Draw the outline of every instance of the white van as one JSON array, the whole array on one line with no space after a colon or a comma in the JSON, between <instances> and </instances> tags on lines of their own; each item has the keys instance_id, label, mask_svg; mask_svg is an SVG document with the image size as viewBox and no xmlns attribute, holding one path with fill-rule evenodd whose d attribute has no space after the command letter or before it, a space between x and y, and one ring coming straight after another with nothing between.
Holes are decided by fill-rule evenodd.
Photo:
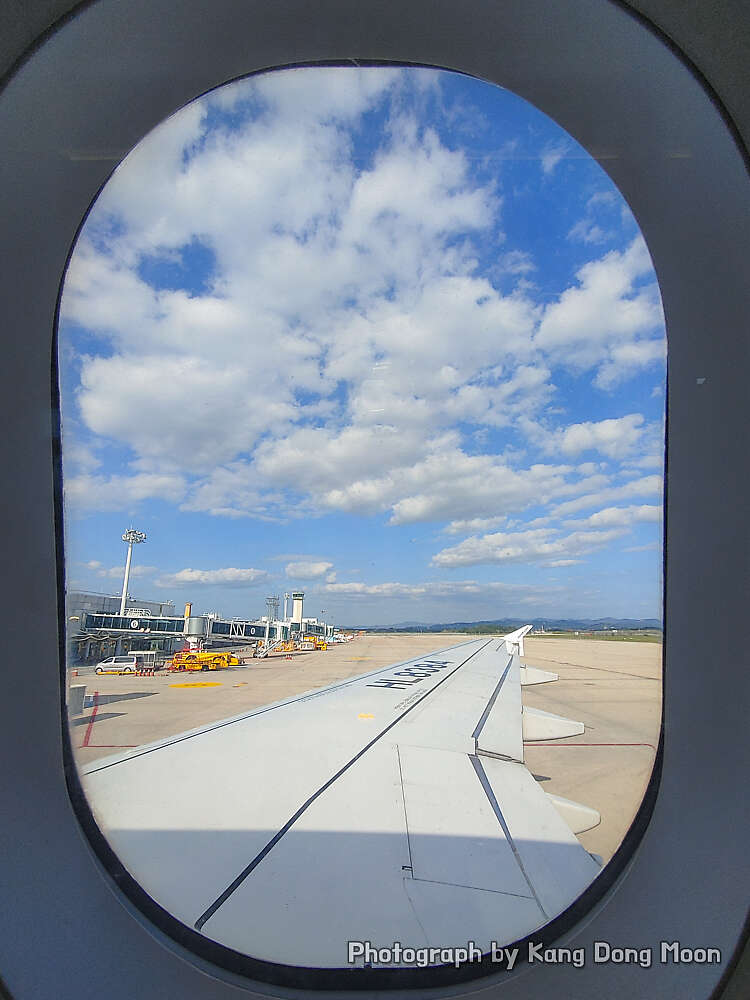
<instances>
[{"instance_id":1,"label":"white van","mask_svg":"<svg viewBox=\"0 0 750 1000\"><path fill-rule=\"evenodd\" d=\"M130 674L142 669L158 669L155 652L147 651L140 651L135 653L125 654L110 657L98 663L95 668L95 673L99 675L107 673L118 673Z\"/></svg>"}]
</instances>

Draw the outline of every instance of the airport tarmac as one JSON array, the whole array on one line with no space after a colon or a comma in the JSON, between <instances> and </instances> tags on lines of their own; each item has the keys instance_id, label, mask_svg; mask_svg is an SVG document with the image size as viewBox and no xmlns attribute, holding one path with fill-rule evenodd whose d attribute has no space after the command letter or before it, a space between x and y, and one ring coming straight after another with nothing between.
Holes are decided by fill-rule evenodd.
<instances>
[{"instance_id":1,"label":"airport tarmac","mask_svg":"<svg viewBox=\"0 0 750 1000\"><path fill-rule=\"evenodd\" d=\"M525 763L547 791L596 807L603 819L597 827L578 836L584 847L608 861L623 839L639 807L650 778L658 744L661 720L662 674L662 643L542 638L526 638L524 662L559 673L559 681L523 688L523 704L584 722L586 729L582 735L546 744L525 744Z\"/></svg>"},{"instance_id":2,"label":"airport tarmac","mask_svg":"<svg viewBox=\"0 0 750 1000\"><path fill-rule=\"evenodd\" d=\"M601 825L579 836L585 848L608 861L622 840L638 808L650 776L658 742L661 712L661 644L533 637L525 640L525 662L560 674L557 682L523 688L524 704L585 722L585 733L561 741L525 746L526 764L547 791L582 802L601 811ZM86 684L87 709L70 720L73 750L79 766L155 741L366 672L475 638L458 634L371 634L321 651L297 652L289 658L282 654L220 671L185 673L158 672L152 677L96 675L83 669L70 682Z\"/></svg>"}]
</instances>

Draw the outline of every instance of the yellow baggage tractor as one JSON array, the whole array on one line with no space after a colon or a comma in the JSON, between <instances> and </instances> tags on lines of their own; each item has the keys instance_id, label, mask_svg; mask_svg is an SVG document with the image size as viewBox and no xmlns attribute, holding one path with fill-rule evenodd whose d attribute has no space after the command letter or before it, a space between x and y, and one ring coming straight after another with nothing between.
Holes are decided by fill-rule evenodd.
<instances>
[{"instance_id":1,"label":"yellow baggage tractor","mask_svg":"<svg viewBox=\"0 0 750 1000\"><path fill-rule=\"evenodd\" d=\"M174 654L170 665L168 669L174 671L199 671L223 669L229 666L239 665L240 661L236 655L228 652L194 651L182 651Z\"/></svg>"}]
</instances>

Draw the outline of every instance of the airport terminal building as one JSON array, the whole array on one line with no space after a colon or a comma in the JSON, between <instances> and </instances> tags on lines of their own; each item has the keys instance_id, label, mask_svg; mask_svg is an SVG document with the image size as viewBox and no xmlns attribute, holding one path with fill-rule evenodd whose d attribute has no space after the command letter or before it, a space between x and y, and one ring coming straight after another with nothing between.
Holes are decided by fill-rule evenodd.
<instances>
[{"instance_id":1,"label":"airport terminal building","mask_svg":"<svg viewBox=\"0 0 750 1000\"><path fill-rule=\"evenodd\" d=\"M110 656L123 654L133 651L159 651L169 654L182 645L182 619L176 617L176 608L172 601L164 602L130 599L124 616L120 616L121 596L81 591L71 591L66 594L66 624L68 664L86 664L95 663ZM173 622L169 630L147 627L146 620L151 627L158 622Z\"/></svg>"},{"instance_id":2,"label":"airport terminal building","mask_svg":"<svg viewBox=\"0 0 750 1000\"><path fill-rule=\"evenodd\" d=\"M66 597L67 659L69 665L82 665L96 663L108 657L132 652L151 651L169 656L188 642L199 642L207 647L234 644L274 643L283 641L308 639L332 640L335 630L333 626L312 618L303 617L304 592L294 592L291 616L287 616L285 607L283 618L267 616L252 620L237 618L226 619L215 613L193 615L191 602L186 603L183 615L176 612L174 602L141 601L129 597L124 613L120 613L121 597L72 590Z\"/></svg>"}]
</instances>

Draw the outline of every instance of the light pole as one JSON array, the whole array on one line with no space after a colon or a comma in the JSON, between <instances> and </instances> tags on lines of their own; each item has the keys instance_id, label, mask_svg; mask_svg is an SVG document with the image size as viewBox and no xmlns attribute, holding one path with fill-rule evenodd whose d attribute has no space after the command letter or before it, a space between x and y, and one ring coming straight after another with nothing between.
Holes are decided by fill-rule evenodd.
<instances>
[{"instance_id":1,"label":"light pole","mask_svg":"<svg viewBox=\"0 0 750 1000\"><path fill-rule=\"evenodd\" d=\"M128 543L128 550L126 560L123 587L120 608L120 616L123 616L125 612L133 546L146 541L146 534L136 530L131 527L121 536L123 541Z\"/></svg>"}]
</instances>

